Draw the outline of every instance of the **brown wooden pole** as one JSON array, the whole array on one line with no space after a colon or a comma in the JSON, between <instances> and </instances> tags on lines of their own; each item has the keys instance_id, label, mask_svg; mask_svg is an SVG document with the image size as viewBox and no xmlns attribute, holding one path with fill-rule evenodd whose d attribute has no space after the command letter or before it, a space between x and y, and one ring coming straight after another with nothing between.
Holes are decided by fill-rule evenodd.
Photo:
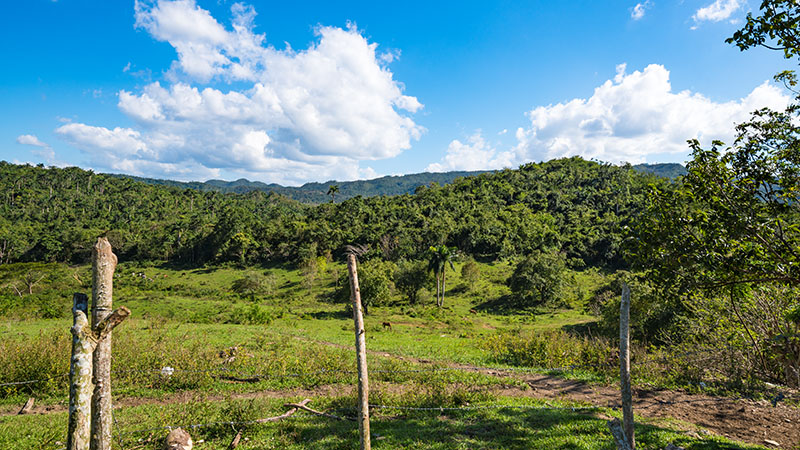
<instances>
[{"instance_id":1,"label":"brown wooden pole","mask_svg":"<svg viewBox=\"0 0 800 450\"><path fill-rule=\"evenodd\" d=\"M92 352L94 348L94 342L87 318L88 310L88 297L80 292L73 295L73 313L74 323L71 331L73 335L72 352L70 364L70 384L67 450L90 450L90 444L92 386Z\"/></svg>"},{"instance_id":2,"label":"brown wooden pole","mask_svg":"<svg viewBox=\"0 0 800 450\"><path fill-rule=\"evenodd\" d=\"M358 380L359 410L358 420L359 424L360 446L361 450L371 450L370 434L369 409L368 397L369 393L365 337L365 332L362 311L362 306L357 271L357 265L356 256L351 253L347 255L348 261L348 268L351 291L351 298L354 318L357 358Z\"/></svg>"},{"instance_id":3,"label":"brown wooden pole","mask_svg":"<svg viewBox=\"0 0 800 450\"><path fill-rule=\"evenodd\" d=\"M620 421L617 417L612 420L607 422L607 424L616 444L617 450L632 450L630 446Z\"/></svg>"},{"instance_id":4,"label":"brown wooden pole","mask_svg":"<svg viewBox=\"0 0 800 450\"><path fill-rule=\"evenodd\" d=\"M93 371L94 391L92 402L91 450L110 450L112 433L111 376L111 335L110 330L96 346L93 356ZM112 314L113 276L117 263L117 257L113 254L111 246L105 237L100 237L93 249L92 325L93 332L99 332L98 325L105 319Z\"/></svg>"},{"instance_id":5,"label":"brown wooden pole","mask_svg":"<svg viewBox=\"0 0 800 450\"><path fill-rule=\"evenodd\" d=\"M632 405L632 398L630 368L630 290L627 283L623 283L620 310L620 382L622 402L623 418L623 424L627 442L631 449L635 449L634 430L634 419Z\"/></svg>"}]
</instances>

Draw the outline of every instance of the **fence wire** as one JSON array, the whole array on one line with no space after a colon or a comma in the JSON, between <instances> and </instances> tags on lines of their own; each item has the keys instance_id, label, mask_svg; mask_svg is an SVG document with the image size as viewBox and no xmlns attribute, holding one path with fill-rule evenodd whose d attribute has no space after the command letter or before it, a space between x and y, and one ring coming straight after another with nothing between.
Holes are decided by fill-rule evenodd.
<instances>
[{"instance_id":1,"label":"fence wire","mask_svg":"<svg viewBox=\"0 0 800 450\"><path fill-rule=\"evenodd\" d=\"M422 407L400 406L369 404L370 409L404 410L407 411L466 411L487 410L508 409L531 410L551 410L570 411L575 412L582 411L608 409L602 407L592 406L560 407L545 405L546 406L530 405L507 405L499 404L483 405L448 407L443 406L437 407ZM158 431L170 430L178 428L189 429L196 429L220 426L233 426L264 425L273 422L267 422L256 420L249 421L219 421L204 423L184 425L169 425L135 430L118 433L118 436L122 436L147 433ZM298 416L289 416L282 420L296 420ZM356 409L337 409L337 411L353 411Z\"/></svg>"},{"instance_id":2,"label":"fence wire","mask_svg":"<svg viewBox=\"0 0 800 450\"><path fill-rule=\"evenodd\" d=\"M167 367L170 374L162 376L169 377L174 373L205 374L223 376L233 376L263 380L287 378L299 378L309 376L331 374L344 374L353 375L359 373L355 370L337 369L324 369L316 371L265 374L244 372L225 368L216 368L196 370L175 368L165 366L161 368L112 370L111 374L163 374ZM595 365L574 365L550 368L540 367L490 367L476 366L454 367L436 367L413 369L387 370L370 370L369 374L400 374L456 371L469 372L499 372L526 373L549 372L564 372L590 368L610 368L605 365L599 364ZM68 377L70 373L66 373L40 379L0 383L0 387L33 384L52 380L63 377Z\"/></svg>"}]
</instances>

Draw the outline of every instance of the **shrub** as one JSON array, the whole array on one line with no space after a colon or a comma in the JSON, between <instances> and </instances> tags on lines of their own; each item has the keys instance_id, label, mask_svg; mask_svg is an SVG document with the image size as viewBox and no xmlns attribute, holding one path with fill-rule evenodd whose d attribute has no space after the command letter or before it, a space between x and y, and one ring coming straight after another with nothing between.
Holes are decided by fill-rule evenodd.
<instances>
[{"instance_id":1,"label":"shrub","mask_svg":"<svg viewBox=\"0 0 800 450\"><path fill-rule=\"evenodd\" d=\"M247 306L240 306L235 309L231 315L231 322L237 324L265 325L270 323L275 319L273 312L269 309L256 304L251 304Z\"/></svg>"},{"instance_id":2,"label":"shrub","mask_svg":"<svg viewBox=\"0 0 800 450\"><path fill-rule=\"evenodd\" d=\"M512 365L545 368L558 368L574 366L589 367L596 371L608 372L613 371L617 363L615 348L609 340L602 338L576 337L561 331L555 330L521 335L518 331L497 334L489 337L482 341L481 346L488 351L496 362Z\"/></svg>"},{"instance_id":3,"label":"shrub","mask_svg":"<svg viewBox=\"0 0 800 450\"><path fill-rule=\"evenodd\" d=\"M565 270L565 259L563 254L553 251L547 252L537 252L522 259L517 265L507 283L514 297L519 303L529 305L537 305L560 300L562 295Z\"/></svg>"},{"instance_id":4,"label":"shrub","mask_svg":"<svg viewBox=\"0 0 800 450\"><path fill-rule=\"evenodd\" d=\"M358 264L358 274L359 286L364 313L367 314L369 306L381 306L390 304L395 290L395 286L392 277L397 268L395 264L391 262L378 259L372 259ZM349 302L350 298L350 287L347 273L344 273L341 277L338 289L334 292L333 296L334 300L343 303Z\"/></svg>"},{"instance_id":5,"label":"shrub","mask_svg":"<svg viewBox=\"0 0 800 450\"><path fill-rule=\"evenodd\" d=\"M475 285L480 277L480 269L477 263L472 259L470 259L466 262L465 262L461 269L461 277L466 283L470 290L474 289Z\"/></svg>"},{"instance_id":6,"label":"shrub","mask_svg":"<svg viewBox=\"0 0 800 450\"><path fill-rule=\"evenodd\" d=\"M262 275L255 273L248 273L241 278L237 279L232 283L231 288L232 291L242 296L248 296L251 298L261 293L265 284L265 280Z\"/></svg>"},{"instance_id":7,"label":"shrub","mask_svg":"<svg viewBox=\"0 0 800 450\"><path fill-rule=\"evenodd\" d=\"M420 299L420 291L431 282L432 278L431 273L427 265L424 261L411 261L403 260L398 263L397 269L394 273L394 282L396 287L406 298L411 303L417 303Z\"/></svg>"}]
</instances>

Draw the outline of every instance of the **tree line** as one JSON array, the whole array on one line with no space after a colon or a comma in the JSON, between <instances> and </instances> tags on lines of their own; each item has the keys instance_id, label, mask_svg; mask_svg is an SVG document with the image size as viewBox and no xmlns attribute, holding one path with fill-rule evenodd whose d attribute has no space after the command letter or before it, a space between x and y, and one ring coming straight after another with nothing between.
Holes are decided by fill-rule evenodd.
<instances>
[{"instance_id":1,"label":"tree line","mask_svg":"<svg viewBox=\"0 0 800 450\"><path fill-rule=\"evenodd\" d=\"M414 194L365 198L359 195L339 203L303 204L278 194L253 191L238 195L150 184L76 168L50 168L0 162L0 187L5 194L0 205L0 263L30 261L82 263L88 261L91 241L99 235L106 235L121 257L128 260L151 260L196 265L226 262L246 264L271 263L296 263L328 253L338 257L346 244L357 243L371 246L369 257L379 256L385 260L422 259L431 246L444 245L486 261L549 250L561 251L571 267L599 266L617 270L627 265L619 250L626 228L643 210L649 184L669 189L669 181L633 170L632 166L616 166L587 161L577 157L523 165L517 169L460 178L445 187L434 184L417 188Z\"/></svg>"}]
</instances>

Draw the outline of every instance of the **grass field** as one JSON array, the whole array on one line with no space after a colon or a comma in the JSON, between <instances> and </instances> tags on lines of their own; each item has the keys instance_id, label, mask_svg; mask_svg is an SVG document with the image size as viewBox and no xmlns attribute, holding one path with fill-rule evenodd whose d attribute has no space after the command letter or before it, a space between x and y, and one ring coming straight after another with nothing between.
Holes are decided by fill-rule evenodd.
<instances>
[{"instance_id":1,"label":"grass field","mask_svg":"<svg viewBox=\"0 0 800 450\"><path fill-rule=\"evenodd\" d=\"M134 316L114 332L115 448L160 449L166 426L206 425L190 430L199 448L226 448L240 428L245 439L238 448L357 449L357 426L353 423L299 413L282 422L253 425L240 423L284 413L283 403L311 398L311 407L341 415L355 414L353 324L346 305L329 300L345 267L332 262L312 282L295 268L277 267L248 268L218 267L192 269L121 263L115 278L115 305L130 307ZM589 324L597 319L585 311L585 301L604 280L604 274L592 271L572 273L565 301L556 307L518 310L486 307L500 303L509 292L504 282L512 270L508 263L480 264L481 278L471 288L460 276L460 267L449 273L445 308L437 308L430 294L415 305L404 304L398 297L382 306L372 306L366 321L372 387L371 404L431 410L374 408L372 427L375 448L427 448L432 449L523 448L613 449L605 422L618 413L610 408L574 409L593 405L504 395L497 389L524 391L530 387L512 376L449 369L454 365L542 368L591 363L596 369L566 372L562 375L606 383L614 381L614 367L605 366L611 344L560 331ZM72 291L89 292L90 268L50 264L0 266L0 318L0 383L37 380L30 384L0 386L0 447L4 449L64 448ZM711 436L693 437L685 433L685 424L664 419L641 422L636 431L640 448L662 448L669 442L691 449L757 448ZM259 291L236 294L232 286L245 276L261 279ZM21 416L9 415L32 395L44 414ZM23 277L34 279L43 278L22 296L8 287ZM233 383L229 377L260 379ZM164 367L175 369L171 376L161 375Z\"/></svg>"}]
</instances>

